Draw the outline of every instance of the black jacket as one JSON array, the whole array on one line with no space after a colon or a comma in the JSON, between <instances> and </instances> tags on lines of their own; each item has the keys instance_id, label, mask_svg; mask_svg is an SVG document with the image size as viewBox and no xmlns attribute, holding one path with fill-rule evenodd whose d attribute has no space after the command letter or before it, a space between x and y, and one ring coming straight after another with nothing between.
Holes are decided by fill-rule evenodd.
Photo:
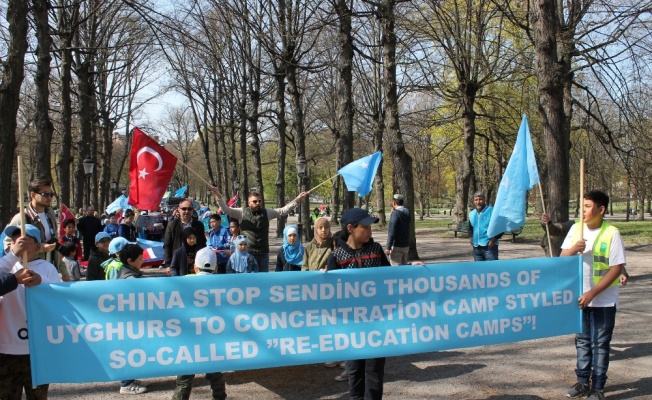
<instances>
[{"instance_id":1,"label":"black jacket","mask_svg":"<svg viewBox=\"0 0 652 400\"><path fill-rule=\"evenodd\" d=\"M174 251L182 246L182 225L180 219L176 218L168 223L164 236L164 264L169 267L171 263ZM191 225L195 233L197 240L196 246L197 250L206 247L206 237L204 231L204 224L195 219L192 219Z\"/></svg>"}]
</instances>

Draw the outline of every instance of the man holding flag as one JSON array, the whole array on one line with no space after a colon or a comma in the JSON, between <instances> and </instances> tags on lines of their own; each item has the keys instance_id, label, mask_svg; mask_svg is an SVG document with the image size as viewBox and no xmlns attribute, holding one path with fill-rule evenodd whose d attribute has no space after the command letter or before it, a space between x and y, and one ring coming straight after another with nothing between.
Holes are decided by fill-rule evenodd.
<instances>
[{"instance_id":1,"label":"man holding flag","mask_svg":"<svg viewBox=\"0 0 652 400\"><path fill-rule=\"evenodd\" d=\"M288 215L290 211L296 207L297 202L309 194L309 192L302 192L291 202L281 208L264 208L260 194L255 192L248 193L247 202L248 207L236 208L231 208L226 202L215 186L210 188L218 202L220 209L229 216L236 219L240 222L240 229L243 235L247 236L249 243L249 247L248 252L253 255L257 262L259 267L259 272L269 272L269 221L276 218Z\"/></svg>"},{"instance_id":2,"label":"man holding flag","mask_svg":"<svg viewBox=\"0 0 652 400\"><path fill-rule=\"evenodd\" d=\"M474 261L487 261L498 260L498 240L503 236L502 232L493 236L489 236L488 229L492 215L493 207L486 205L486 198L483 192L478 191L474 195L473 201L476 208L469 213L469 234L473 248L473 253Z\"/></svg>"}]
</instances>

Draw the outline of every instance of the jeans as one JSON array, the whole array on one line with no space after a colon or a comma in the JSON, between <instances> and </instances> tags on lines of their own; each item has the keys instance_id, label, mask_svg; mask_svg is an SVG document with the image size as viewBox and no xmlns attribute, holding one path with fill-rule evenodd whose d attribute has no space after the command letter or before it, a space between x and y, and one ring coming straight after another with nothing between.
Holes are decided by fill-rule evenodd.
<instances>
[{"instance_id":1,"label":"jeans","mask_svg":"<svg viewBox=\"0 0 652 400\"><path fill-rule=\"evenodd\" d=\"M258 264L259 270L259 272L269 272L269 253L256 254L250 253L255 259Z\"/></svg>"},{"instance_id":2,"label":"jeans","mask_svg":"<svg viewBox=\"0 0 652 400\"><path fill-rule=\"evenodd\" d=\"M372 359L352 360L346 362L346 370L348 374L349 390L349 395L351 400L380 400L383 396L384 372L386 358L376 358Z\"/></svg>"},{"instance_id":3,"label":"jeans","mask_svg":"<svg viewBox=\"0 0 652 400\"><path fill-rule=\"evenodd\" d=\"M498 260L498 246L499 245L495 244L491 247L487 246L481 246L473 247L473 253L474 261L489 261Z\"/></svg>"},{"instance_id":4,"label":"jeans","mask_svg":"<svg viewBox=\"0 0 652 400\"><path fill-rule=\"evenodd\" d=\"M212 373L206 373L206 378L210 384L212 395L212 400L223 400L227 398L225 380L221 372L214 372ZM194 379L195 375L183 375L177 376L175 390L172 399L175 400L189 400L192 388L192 383Z\"/></svg>"},{"instance_id":5,"label":"jeans","mask_svg":"<svg viewBox=\"0 0 652 400\"><path fill-rule=\"evenodd\" d=\"M582 310L582 332L577 334L575 340L577 352L577 369L575 370L578 382L588 384L590 377L592 382L592 389L603 390L607 379L607 372L609 364L610 344L615 324L616 306L610 307L588 307Z\"/></svg>"}]
</instances>

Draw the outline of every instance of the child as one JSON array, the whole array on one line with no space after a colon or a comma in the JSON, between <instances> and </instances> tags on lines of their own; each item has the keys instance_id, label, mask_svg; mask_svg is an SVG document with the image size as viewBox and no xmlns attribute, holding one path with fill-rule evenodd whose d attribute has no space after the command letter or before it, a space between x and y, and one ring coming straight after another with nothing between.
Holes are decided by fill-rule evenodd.
<instances>
[{"instance_id":1,"label":"child","mask_svg":"<svg viewBox=\"0 0 652 400\"><path fill-rule=\"evenodd\" d=\"M0 399L19 398L24 389L27 399L47 399L48 384L33 387L31 377L31 369L29 353L29 343L27 335L28 328L26 320L25 286L31 286L38 283L36 279L31 283L26 281L26 285L18 285L15 290L3 296L0 308L0 367ZM20 227L14 226L7 226L4 232L7 237L11 238L10 251L0 259L0 273L8 273L15 274L23 269L23 254L27 254L28 266L30 270L38 275L43 283L49 283L62 282L55 266L45 260L37 259L37 255L41 250L41 232L37 227L27 224L26 229L26 236L20 237Z\"/></svg>"},{"instance_id":2,"label":"child","mask_svg":"<svg viewBox=\"0 0 652 400\"><path fill-rule=\"evenodd\" d=\"M76 221L73 219L67 219L63 221L64 231L64 235L59 238L59 243L62 245L67 242L75 243L75 253L70 257L76 260L81 259L82 255L82 247L81 242L79 238L76 234Z\"/></svg>"},{"instance_id":3,"label":"child","mask_svg":"<svg viewBox=\"0 0 652 400\"><path fill-rule=\"evenodd\" d=\"M326 268L327 261L332 249L332 241L331 236L330 223L328 219L324 217L320 217L315 221L314 228L314 236L310 243L306 244L302 264L302 270L306 271L310 270L314 271L318 270L322 270Z\"/></svg>"},{"instance_id":4,"label":"child","mask_svg":"<svg viewBox=\"0 0 652 400\"><path fill-rule=\"evenodd\" d=\"M381 245L372 240L371 224L379 222L378 218L372 217L364 210L357 208L351 208L342 215L341 220L343 231L338 241L337 246L330 255L327 264L327 270L391 266ZM385 357L381 358L352 360L346 361L346 369L349 385L349 394L351 398L382 399L384 377Z\"/></svg>"},{"instance_id":5,"label":"child","mask_svg":"<svg viewBox=\"0 0 652 400\"><path fill-rule=\"evenodd\" d=\"M255 258L247 252L248 240L246 236L239 234L233 242L235 247L234 252L227 263L226 272L229 273L245 273L258 272L259 268Z\"/></svg>"},{"instance_id":6,"label":"child","mask_svg":"<svg viewBox=\"0 0 652 400\"><path fill-rule=\"evenodd\" d=\"M109 258L109 245L111 241L110 235L105 232L100 232L95 237L95 245L97 250L91 248L86 275L86 281L101 280L105 280L105 272L101 265Z\"/></svg>"},{"instance_id":7,"label":"child","mask_svg":"<svg viewBox=\"0 0 652 400\"><path fill-rule=\"evenodd\" d=\"M194 270L188 269L194 265L194 260L197 250L197 238L192 227L185 227L182 232L182 245L174 251L170 267L170 276L183 276L194 273Z\"/></svg>"},{"instance_id":8,"label":"child","mask_svg":"<svg viewBox=\"0 0 652 400\"><path fill-rule=\"evenodd\" d=\"M584 194L583 214L584 230L580 231L581 224L577 223L570 229L562 245L561 257L582 254L583 262L583 293L578 300L582 318L582 331L576 334L575 342L577 353L577 362L575 371L577 378L577 383L567 391L567 397L578 397L588 395L590 400L601 400L605 398L603 391L606 384L611 342L619 299L619 278L626 263L623 241L617 228L605 222L604 217L609 201L608 195L600 191L594 190Z\"/></svg>"},{"instance_id":9,"label":"child","mask_svg":"<svg viewBox=\"0 0 652 400\"><path fill-rule=\"evenodd\" d=\"M283 244L277 254L276 272L289 271L300 271L304 253L304 247L302 246L298 237L298 231L296 226L292 225L289 225L284 228L283 235Z\"/></svg>"},{"instance_id":10,"label":"child","mask_svg":"<svg viewBox=\"0 0 652 400\"><path fill-rule=\"evenodd\" d=\"M198 276L213 275L217 266L217 257L213 249L206 247L198 251L195 259L194 268L195 274ZM217 400L223 400L227 398L225 381L222 372L214 372L212 373L206 373L206 379L209 381L212 393L212 399ZM192 389L192 384L195 374L177 376L175 390L173 395L173 399L189 399Z\"/></svg>"},{"instance_id":11,"label":"child","mask_svg":"<svg viewBox=\"0 0 652 400\"><path fill-rule=\"evenodd\" d=\"M232 235L229 229L227 229L221 226L221 216L218 214L211 214L209 222L211 230L209 236L208 245L214 249L220 250L217 254L217 273L222 274L226 273L226 265L231 254L231 243Z\"/></svg>"},{"instance_id":12,"label":"child","mask_svg":"<svg viewBox=\"0 0 652 400\"><path fill-rule=\"evenodd\" d=\"M110 241L108 249L109 249L109 258L103 263L101 265L105 272L105 280L114 280L118 279L119 273L122 267L122 263L119 258L119 254L122 249L129 243L125 238L120 237L116 237Z\"/></svg>"},{"instance_id":13,"label":"child","mask_svg":"<svg viewBox=\"0 0 652 400\"><path fill-rule=\"evenodd\" d=\"M64 242L60 247L59 251L62 256L71 281L77 281L81 280L81 276L80 265L78 261L74 257L77 246L72 242Z\"/></svg>"},{"instance_id":14,"label":"child","mask_svg":"<svg viewBox=\"0 0 652 400\"><path fill-rule=\"evenodd\" d=\"M108 218L108 222L105 227L104 230L105 233L109 234L111 239L112 239L118 236L119 225L117 223L117 219L114 213L110 214Z\"/></svg>"},{"instance_id":15,"label":"child","mask_svg":"<svg viewBox=\"0 0 652 400\"><path fill-rule=\"evenodd\" d=\"M125 211L123 219L118 228L118 232L117 236L122 237L126 239L130 242L134 242L136 239L136 229L133 223L135 214L134 211L129 209Z\"/></svg>"},{"instance_id":16,"label":"child","mask_svg":"<svg viewBox=\"0 0 652 400\"><path fill-rule=\"evenodd\" d=\"M119 259L122 267L119 269L117 279L125 279L142 278L142 272L140 271L142 264L143 250L139 245L132 243L127 243L119 250ZM137 380L131 379L129 380L122 380L120 383L120 394L141 394L147 392L147 386L144 382Z\"/></svg>"}]
</instances>

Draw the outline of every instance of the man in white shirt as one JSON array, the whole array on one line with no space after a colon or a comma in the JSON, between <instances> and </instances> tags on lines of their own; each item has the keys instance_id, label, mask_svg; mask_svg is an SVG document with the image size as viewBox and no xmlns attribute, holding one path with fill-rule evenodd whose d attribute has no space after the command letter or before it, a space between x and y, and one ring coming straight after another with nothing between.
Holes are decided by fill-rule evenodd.
<instances>
[{"instance_id":1,"label":"man in white shirt","mask_svg":"<svg viewBox=\"0 0 652 400\"><path fill-rule=\"evenodd\" d=\"M583 255L583 293L578 300L582 315L582 332L576 334L577 364L576 372L577 382L567 393L568 397L588 396L589 400L604 400L603 390L606 382L609 363L610 345L614 327L619 298L618 284L621 273L626 263L623 240L616 228L603 220L608 206L609 196L603 192L595 190L585 193L583 208L583 223L577 223L570 229L562 246L561 256Z\"/></svg>"}]
</instances>

